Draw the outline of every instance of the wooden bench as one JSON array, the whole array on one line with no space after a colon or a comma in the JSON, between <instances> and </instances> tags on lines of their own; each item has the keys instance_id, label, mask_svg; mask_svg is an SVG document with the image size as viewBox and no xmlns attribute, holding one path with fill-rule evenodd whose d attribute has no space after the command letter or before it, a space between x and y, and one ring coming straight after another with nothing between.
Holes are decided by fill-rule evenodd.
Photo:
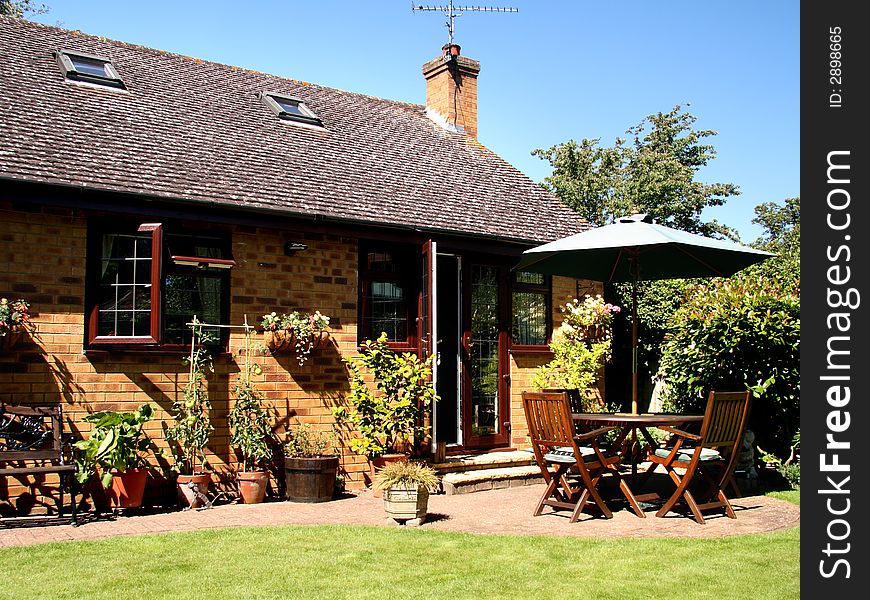
<instances>
[{"instance_id":1,"label":"wooden bench","mask_svg":"<svg viewBox=\"0 0 870 600\"><path fill-rule=\"evenodd\" d=\"M70 508L71 524L77 525L75 490L75 478L76 466L69 458L69 446L65 443L63 431L62 410L60 405L48 407L28 406L17 406L0 404L0 477L13 477L57 473L60 479L57 509L59 518L63 518L64 490L65 484L70 493ZM6 519L0 519L1 523Z\"/></svg>"}]
</instances>

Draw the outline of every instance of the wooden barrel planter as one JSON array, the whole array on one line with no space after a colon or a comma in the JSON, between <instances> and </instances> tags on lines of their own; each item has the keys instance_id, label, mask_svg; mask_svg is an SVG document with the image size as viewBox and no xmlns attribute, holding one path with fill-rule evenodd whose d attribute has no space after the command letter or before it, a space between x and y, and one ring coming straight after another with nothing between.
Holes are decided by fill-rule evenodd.
<instances>
[{"instance_id":1,"label":"wooden barrel planter","mask_svg":"<svg viewBox=\"0 0 870 600\"><path fill-rule=\"evenodd\" d=\"M285 500L297 502L323 502L332 500L335 492L336 477L339 460L339 456L323 456L319 457L285 457Z\"/></svg>"}]
</instances>

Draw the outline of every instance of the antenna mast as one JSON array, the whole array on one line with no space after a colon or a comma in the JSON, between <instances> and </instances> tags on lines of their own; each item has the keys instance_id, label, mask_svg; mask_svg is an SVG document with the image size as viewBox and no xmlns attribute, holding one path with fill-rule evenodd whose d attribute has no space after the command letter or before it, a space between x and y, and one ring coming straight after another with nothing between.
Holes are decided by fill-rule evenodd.
<instances>
[{"instance_id":1,"label":"antenna mast","mask_svg":"<svg viewBox=\"0 0 870 600\"><path fill-rule=\"evenodd\" d=\"M514 13L518 12L518 8L506 7L466 6L454 6L453 0L450 0L446 6L431 5L415 5L412 1L412 11L442 11L447 18L445 25L448 29L449 33L449 45L453 45L454 41L455 17L461 16L465 12L495 12Z\"/></svg>"}]
</instances>

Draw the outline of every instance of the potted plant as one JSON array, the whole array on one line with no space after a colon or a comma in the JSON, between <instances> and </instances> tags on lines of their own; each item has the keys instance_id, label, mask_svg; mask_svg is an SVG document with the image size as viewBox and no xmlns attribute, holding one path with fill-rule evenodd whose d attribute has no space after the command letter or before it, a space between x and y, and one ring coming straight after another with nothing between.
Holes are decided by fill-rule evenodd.
<instances>
[{"instance_id":1,"label":"potted plant","mask_svg":"<svg viewBox=\"0 0 870 600\"><path fill-rule=\"evenodd\" d=\"M235 402L228 416L228 423L231 433L230 445L237 448L242 458L242 469L236 473L240 496L244 504L259 503L263 501L269 480L269 473L262 467L272 459L272 452L269 441L272 436L272 429L267 412L263 407L261 394L252 381L252 375L262 375L262 369L257 365L249 362L251 330L245 330L245 357L244 366L234 387Z\"/></svg>"},{"instance_id":2,"label":"potted plant","mask_svg":"<svg viewBox=\"0 0 870 600\"><path fill-rule=\"evenodd\" d=\"M203 504L201 496L206 493L211 479L210 473L206 471L207 463L204 452L214 428L210 424L207 373L214 371L211 354L205 345L211 340L210 335L203 330L203 324L194 317L191 327L193 334L190 354L186 361L189 366L189 376L180 396L172 404L174 423L166 427L165 434L174 456L179 500L185 507L196 508Z\"/></svg>"},{"instance_id":3,"label":"potted plant","mask_svg":"<svg viewBox=\"0 0 870 600\"><path fill-rule=\"evenodd\" d=\"M399 522L422 524L427 514L429 493L437 490L439 486L439 480L433 468L416 461L401 461L391 463L385 466L375 474L374 487L383 491L384 506L388 516Z\"/></svg>"},{"instance_id":4,"label":"potted plant","mask_svg":"<svg viewBox=\"0 0 870 600\"><path fill-rule=\"evenodd\" d=\"M433 402L438 400L431 382L432 369L430 361L424 361L414 354L393 352L388 346L385 332L376 341L367 340L362 344L359 357L346 357L344 361L349 371L351 390L347 398L349 405L334 407L333 413L339 423L346 423L360 435L349 440L350 449L370 459L370 477L387 462L406 459L408 447L422 443L429 439L430 427L426 422L426 417ZM364 370L374 377L376 389L372 389L365 381ZM381 491L375 488L376 496Z\"/></svg>"},{"instance_id":5,"label":"potted plant","mask_svg":"<svg viewBox=\"0 0 870 600\"><path fill-rule=\"evenodd\" d=\"M310 424L300 424L289 429L284 447L285 495L286 500L301 502L322 502L334 498L339 460L335 447L335 437L333 433L313 428Z\"/></svg>"},{"instance_id":6,"label":"potted plant","mask_svg":"<svg viewBox=\"0 0 870 600\"><path fill-rule=\"evenodd\" d=\"M553 389L567 391L579 412L601 412L603 406L596 394L587 393L596 386L605 362L611 356L612 331L611 326L614 315L621 311L620 307L604 301L601 295L592 296L587 294L582 302L575 300L564 305L560 309L564 316L562 325L555 333L554 338L549 345L553 353L553 359L538 369L532 380L532 385L543 390Z\"/></svg>"},{"instance_id":7,"label":"potted plant","mask_svg":"<svg viewBox=\"0 0 870 600\"><path fill-rule=\"evenodd\" d=\"M275 312L263 316L261 322L266 338L267 347L274 352L284 351L294 349L299 365L303 366L313 349L319 346L323 340L328 335L330 318L317 311L311 314L304 312L294 311L288 314L279 315Z\"/></svg>"},{"instance_id":8,"label":"potted plant","mask_svg":"<svg viewBox=\"0 0 870 600\"><path fill-rule=\"evenodd\" d=\"M6 298L0 298L0 350L8 350L14 348L25 334L33 331L34 327L31 321L30 308L29 303L22 299L11 301Z\"/></svg>"},{"instance_id":9,"label":"potted plant","mask_svg":"<svg viewBox=\"0 0 870 600\"><path fill-rule=\"evenodd\" d=\"M108 498L112 508L133 508L141 505L148 472L144 454L150 449L150 441L142 426L152 418L153 412L151 404L143 404L134 412L103 411L87 415L83 420L93 426L87 439L76 441L75 446L78 451L76 455L76 480L83 485L100 469L101 473L100 480L104 489L108 490Z\"/></svg>"}]
</instances>

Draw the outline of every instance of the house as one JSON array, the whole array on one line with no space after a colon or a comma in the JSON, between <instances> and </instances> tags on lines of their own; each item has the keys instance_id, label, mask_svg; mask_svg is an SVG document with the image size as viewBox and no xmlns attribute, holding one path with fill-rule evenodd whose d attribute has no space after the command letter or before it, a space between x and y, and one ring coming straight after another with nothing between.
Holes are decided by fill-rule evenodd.
<instances>
[{"instance_id":1,"label":"house","mask_svg":"<svg viewBox=\"0 0 870 600\"><path fill-rule=\"evenodd\" d=\"M527 445L520 396L535 367L548 360L546 341L560 316L554 306L578 295L578 281L511 271L522 250L581 230L577 215L477 140L477 62L448 50L423 65L426 106L371 97L25 21L0 18L0 296L29 300L38 330L31 340L0 357L0 403L62 402L69 425L80 430L83 414L104 409L127 410L151 401L159 417L150 433L161 439L160 426L188 373L182 359L190 344L187 324L194 315L209 324L256 324L265 313L318 310L331 317L330 339L301 368L292 357L262 353L263 389L284 423L294 419L330 427L332 405L349 387L342 357L355 353L360 342L386 331L393 349L439 354L434 439L453 449L472 451ZM225 471L235 463L225 422L242 336L240 329L215 329L220 349L210 390L215 430L209 449L213 467ZM345 452L342 463L351 487L362 485L366 459Z\"/></svg>"}]
</instances>

